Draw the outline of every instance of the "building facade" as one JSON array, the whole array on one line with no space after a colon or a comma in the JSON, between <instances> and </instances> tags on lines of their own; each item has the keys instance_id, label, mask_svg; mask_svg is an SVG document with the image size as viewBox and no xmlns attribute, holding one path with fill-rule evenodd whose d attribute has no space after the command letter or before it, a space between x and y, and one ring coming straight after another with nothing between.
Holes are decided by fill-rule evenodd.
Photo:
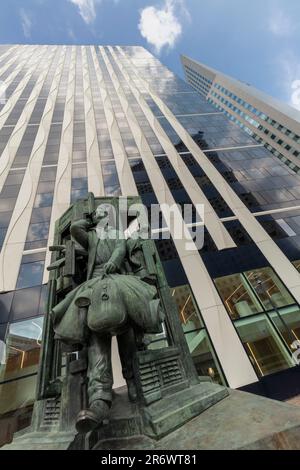
<instances>
[{"instance_id":1,"label":"building facade","mask_svg":"<svg viewBox=\"0 0 300 470\"><path fill-rule=\"evenodd\" d=\"M203 64L184 56L180 56L187 82L219 110L223 111L229 118L252 136L258 142L264 144L267 149L297 173L300 173L300 112L293 108L271 97L248 84L234 79Z\"/></svg>"},{"instance_id":2,"label":"building facade","mask_svg":"<svg viewBox=\"0 0 300 470\"><path fill-rule=\"evenodd\" d=\"M55 222L75 200L85 197L90 190L97 196L140 196L145 206L178 204L176 219L184 223L180 208L185 204L204 207L204 246L197 250L192 237L194 221L186 227L185 239L176 238L173 224L166 216L164 227L155 229L157 247L173 296L177 303L182 327L199 375L208 375L216 382L282 399L299 395L299 366L294 354L300 335L300 177L249 135L243 131L190 86L175 76L147 51L141 47L57 46L13 45L0 48L0 78L6 85L6 99L0 110L0 247L0 359L0 434L2 443L9 439L12 431L28 425L34 398L48 276L46 268L50 261L49 247L52 243ZM114 350L115 387L123 385L118 357ZM162 334L152 339L151 348L164 347L166 337ZM193 245L193 250L186 250L186 241Z\"/></svg>"}]
</instances>

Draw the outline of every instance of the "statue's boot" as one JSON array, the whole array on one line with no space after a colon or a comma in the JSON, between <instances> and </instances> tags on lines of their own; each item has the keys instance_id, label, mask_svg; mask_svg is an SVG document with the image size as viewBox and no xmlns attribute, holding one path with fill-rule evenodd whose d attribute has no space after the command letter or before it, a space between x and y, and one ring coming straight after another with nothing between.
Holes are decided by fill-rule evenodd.
<instances>
[{"instance_id":1,"label":"statue's boot","mask_svg":"<svg viewBox=\"0 0 300 470\"><path fill-rule=\"evenodd\" d=\"M137 391L134 379L132 378L126 380L128 393L128 397L130 402L135 403L137 400Z\"/></svg>"},{"instance_id":2,"label":"statue's boot","mask_svg":"<svg viewBox=\"0 0 300 470\"><path fill-rule=\"evenodd\" d=\"M81 410L78 414L76 422L76 427L77 431L81 434L85 434L95 429L102 424L103 421L107 418L109 414L110 406L109 402L100 399L94 401L88 409Z\"/></svg>"}]
</instances>

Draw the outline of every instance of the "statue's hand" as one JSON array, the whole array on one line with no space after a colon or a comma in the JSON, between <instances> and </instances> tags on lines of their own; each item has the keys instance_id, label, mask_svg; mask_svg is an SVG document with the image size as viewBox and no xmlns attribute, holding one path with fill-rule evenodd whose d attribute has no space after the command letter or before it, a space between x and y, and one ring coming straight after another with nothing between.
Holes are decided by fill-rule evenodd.
<instances>
[{"instance_id":1,"label":"statue's hand","mask_svg":"<svg viewBox=\"0 0 300 470\"><path fill-rule=\"evenodd\" d=\"M104 265L104 269L106 273L107 274L111 274L116 272L117 271L117 267L114 262L109 261Z\"/></svg>"}]
</instances>

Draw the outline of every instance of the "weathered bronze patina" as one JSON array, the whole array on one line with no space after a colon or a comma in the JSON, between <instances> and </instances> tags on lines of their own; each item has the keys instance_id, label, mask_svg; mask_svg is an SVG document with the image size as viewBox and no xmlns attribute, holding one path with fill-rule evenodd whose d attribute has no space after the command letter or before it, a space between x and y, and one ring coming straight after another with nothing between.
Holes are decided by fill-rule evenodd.
<instances>
[{"instance_id":1,"label":"weathered bronze patina","mask_svg":"<svg viewBox=\"0 0 300 470\"><path fill-rule=\"evenodd\" d=\"M136 208L142 201L137 197L96 198L90 193L88 198L76 202L56 221L54 243L50 248L52 255L48 288L48 303L45 315L36 400L30 429L24 435L16 437L16 447L87 449L96 448L108 439L120 443L133 436L153 440L161 439L228 395L227 389L211 383L208 378L199 379L186 343L176 307L153 240L141 237L144 227L136 222ZM124 378L127 384L127 391L122 388L113 392L113 373L111 361L111 342L115 335L117 340ZM110 217L110 211L115 212L116 217Z\"/></svg>"},{"instance_id":2,"label":"weathered bronze patina","mask_svg":"<svg viewBox=\"0 0 300 470\"><path fill-rule=\"evenodd\" d=\"M283 449L298 448L299 416L297 407L236 391L231 391L210 381L208 377L198 377L184 337L178 314L153 240L141 239L139 229L135 236L129 236L132 217L128 217L131 208L141 201L137 197L127 198L128 210L114 223L107 223L105 218L107 203L114 207L118 217L122 208L122 198L94 198L91 193L88 198L74 203L57 222L50 270L48 305L45 319L37 391L31 426L15 435L13 443L4 449L166 449ZM122 388L112 393L111 339L114 335L117 339L124 376L127 382L127 391ZM151 342L154 336L158 341L154 348ZM163 333L159 333L163 322Z\"/></svg>"},{"instance_id":3,"label":"weathered bronze patina","mask_svg":"<svg viewBox=\"0 0 300 470\"><path fill-rule=\"evenodd\" d=\"M87 348L88 364L88 398L89 408L80 411L77 421L77 429L81 432L86 432L101 423L107 416L112 403L112 392L113 380L111 358L111 337L117 335L123 375L127 383L130 401L136 401L137 395L134 378L133 361L136 348L134 331L153 334L162 332L163 313L156 288L143 280L131 270L133 252L142 251L139 243L135 240L135 251L131 240L126 242L123 233L102 220L108 216L109 206L99 205L94 214L89 214L88 218L73 222L70 227L71 237L87 252L87 280L67 294L65 298L52 308L53 324L56 338L68 345L81 345ZM134 263L139 272L143 266L142 259Z\"/></svg>"}]
</instances>

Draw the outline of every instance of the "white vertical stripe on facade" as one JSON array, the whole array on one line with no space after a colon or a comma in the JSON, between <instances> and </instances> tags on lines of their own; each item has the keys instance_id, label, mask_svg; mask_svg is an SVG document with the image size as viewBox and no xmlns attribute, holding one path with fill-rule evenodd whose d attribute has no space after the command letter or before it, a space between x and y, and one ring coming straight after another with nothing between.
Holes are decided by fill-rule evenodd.
<instances>
[{"instance_id":1,"label":"white vertical stripe on facade","mask_svg":"<svg viewBox=\"0 0 300 470\"><path fill-rule=\"evenodd\" d=\"M15 52L12 57L8 58L5 63L0 69L0 75L1 75L9 68L11 64L15 62L15 60L24 55L27 55L27 51L32 47L30 46L15 46L8 51L7 51L2 55L0 57L0 62L2 62L5 58L10 56L12 51L15 50Z\"/></svg>"},{"instance_id":2,"label":"white vertical stripe on facade","mask_svg":"<svg viewBox=\"0 0 300 470\"><path fill-rule=\"evenodd\" d=\"M216 169L185 129L177 120L175 116L161 99L152 89L148 82L145 80L136 72L137 75L154 101L165 115L182 141L191 152L213 184L218 190L225 201L237 217L242 225L287 287L294 296L298 303L300 303L300 274L248 209L243 203L223 177Z\"/></svg>"},{"instance_id":3,"label":"white vertical stripe on facade","mask_svg":"<svg viewBox=\"0 0 300 470\"><path fill-rule=\"evenodd\" d=\"M8 68L15 62L13 69L5 79L1 81L5 84L6 88L14 79L20 70L27 62L32 57L33 51L37 49L37 46L33 47L34 46L23 46L18 49L16 54L10 59L6 62L4 66L0 68L0 76L7 71ZM0 55L0 61L4 58Z\"/></svg>"},{"instance_id":4,"label":"white vertical stripe on facade","mask_svg":"<svg viewBox=\"0 0 300 470\"><path fill-rule=\"evenodd\" d=\"M109 94L106 88L104 79L97 58L94 48L92 46L92 56L94 60L95 68L100 90L110 137L116 165L121 191L123 196L134 196L138 194L135 182L131 170L120 132L111 102Z\"/></svg>"},{"instance_id":5,"label":"white vertical stripe on facade","mask_svg":"<svg viewBox=\"0 0 300 470\"><path fill-rule=\"evenodd\" d=\"M5 123L5 122L28 82L32 74L31 68L28 67L34 66L38 64L39 60L45 52L44 48L42 52L38 46L33 47L33 46L27 49L26 58L26 68L27 70L11 96L7 100L4 106L0 112L0 129ZM11 74L9 77L7 78L8 82L4 81L9 86ZM19 69L16 67L12 75L17 75L14 73L17 68L17 74ZM37 53L35 56L35 51ZM33 60L31 64L31 59Z\"/></svg>"},{"instance_id":6,"label":"white vertical stripe on facade","mask_svg":"<svg viewBox=\"0 0 300 470\"><path fill-rule=\"evenodd\" d=\"M195 207L199 204L203 205L204 209L205 225L216 245L219 250L236 247L236 245L203 192L190 172L162 127L159 121L154 115L152 111L144 99L141 93L136 94L136 98L150 124L151 127L166 153L180 181ZM113 53L113 49L111 47L109 51Z\"/></svg>"},{"instance_id":7,"label":"white vertical stripe on facade","mask_svg":"<svg viewBox=\"0 0 300 470\"><path fill-rule=\"evenodd\" d=\"M88 190L94 193L95 196L104 196L104 189L98 142L93 101L87 55L86 49L92 46L84 46L82 49L83 77L84 106L85 112L86 147L87 160Z\"/></svg>"},{"instance_id":8,"label":"white vertical stripe on facade","mask_svg":"<svg viewBox=\"0 0 300 470\"><path fill-rule=\"evenodd\" d=\"M43 71L37 80L30 96L27 101L23 110L17 122L5 148L2 153L0 161L0 191L2 191L3 186L17 151L27 127L28 122L37 100L39 92L42 87L44 79L48 73L49 63L43 68ZM7 104L0 113L0 128L2 127L10 113L26 86L32 74L34 69L43 58L48 46L43 46L43 50L36 56L27 73L18 86L12 97L9 99ZM49 61L51 61L55 53L56 47L54 47L51 57L49 55Z\"/></svg>"},{"instance_id":9,"label":"white vertical stripe on facade","mask_svg":"<svg viewBox=\"0 0 300 470\"><path fill-rule=\"evenodd\" d=\"M257 377L232 323L219 296L212 280L198 252L186 250L186 243L194 243L187 232L181 240L174 237L173 222L168 227L171 234L181 262L190 284L212 340L225 374L230 386L236 388L257 381ZM110 67L109 68L122 105L138 147L145 167L154 191L160 204L176 204L168 187L151 150L138 123L137 119L128 102L121 85ZM123 65L117 60L118 65L127 81L134 95L138 98L140 93L132 83ZM173 219L183 221L180 211L178 210ZM115 52L110 48L113 57ZM101 48L104 57L105 51Z\"/></svg>"},{"instance_id":10,"label":"white vertical stripe on facade","mask_svg":"<svg viewBox=\"0 0 300 470\"><path fill-rule=\"evenodd\" d=\"M26 170L13 213L7 232L0 256L0 291L6 291L15 289L22 257L24 245L29 225L37 188L46 145L55 104L56 97L63 67L65 52L65 47L61 47L62 54L54 77L52 83L38 131ZM43 70L33 90L29 99L30 105L24 110L26 114L25 122L28 122L34 105L45 80L49 67L49 62Z\"/></svg>"},{"instance_id":11,"label":"white vertical stripe on facade","mask_svg":"<svg viewBox=\"0 0 300 470\"><path fill-rule=\"evenodd\" d=\"M4 59L5 58L10 55L11 55L12 52L19 51L17 50L21 47L26 47L26 45L22 46L18 45L13 45L8 49L1 55L0 56L0 60Z\"/></svg>"},{"instance_id":12,"label":"white vertical stripe on facade","mask_svg":"<svg viewBox=\"0 0 300 470\"><path fill-rule=\"evenodd\" d=\"M53 243L55 223L70 206L71 183L72 171L72 151L73 139L74 117L74 107L76 64L76 47L72 47L67 89L64 115L63 120L57 167L50 223L45 263L43 278L43 283L47 283L49 276L47 269L51 261L51 254L49 248ZM49 129L51 124L50 122Z\"/></svg>"}]
</instances>

